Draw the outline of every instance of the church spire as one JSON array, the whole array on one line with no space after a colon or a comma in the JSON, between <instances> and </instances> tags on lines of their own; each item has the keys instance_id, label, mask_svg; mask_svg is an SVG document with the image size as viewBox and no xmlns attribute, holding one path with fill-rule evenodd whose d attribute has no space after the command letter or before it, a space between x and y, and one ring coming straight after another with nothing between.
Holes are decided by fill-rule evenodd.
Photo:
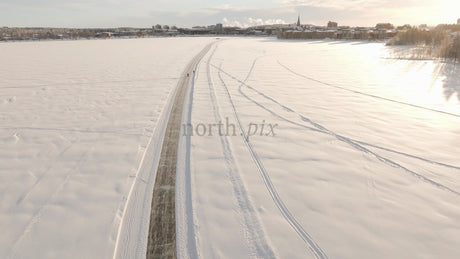
<instances>
[{"instance_id":1,"label":"church spire","mask_svg":"<svg viewBox=\"0 0 460 259\"><path fill-rule=\"evenodd\" d=\"M297 22L297 26L299 26L299 28L301 24L300 21L300 16L299 14Z\"/></svg>"}]
</instances>

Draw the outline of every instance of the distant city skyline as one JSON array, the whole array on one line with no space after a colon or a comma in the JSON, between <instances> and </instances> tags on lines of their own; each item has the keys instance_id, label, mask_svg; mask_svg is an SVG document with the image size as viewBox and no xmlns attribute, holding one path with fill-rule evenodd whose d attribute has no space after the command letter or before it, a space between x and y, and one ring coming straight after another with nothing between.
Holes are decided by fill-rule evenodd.
<instances>
[{"instance_id":1,"label":"distant city skyline","mask_svg":"<svg viewBox=\"0 0 460 259\"><path fill-rule=\"evenodd\" d=\"M244 27L265 24L295 23L299 14L302 24L324 25L330 20L337 21L339 25L362 26L371 26L381 22L388 22L398 25L407 24L416 25L423 24L434 25L446 23L451 24L456 23L460 15L460 3L456 0L442 0L438 1L424 0L415 1L375 0L276 0L269 1L257 0L246 1L236 0L229 3L225 1L193 0L186 1L178 0L158 0L154 1L144 0L131 1L125 0L69 0L65 1L53 0L3 0L0 4L0 26L19 27L71 27L75 28L118 27L126 26L133 27L150 27L156 24L165 24L186 27L222 23L226 26L235 26Z\"/></svg>"}]
</instances>

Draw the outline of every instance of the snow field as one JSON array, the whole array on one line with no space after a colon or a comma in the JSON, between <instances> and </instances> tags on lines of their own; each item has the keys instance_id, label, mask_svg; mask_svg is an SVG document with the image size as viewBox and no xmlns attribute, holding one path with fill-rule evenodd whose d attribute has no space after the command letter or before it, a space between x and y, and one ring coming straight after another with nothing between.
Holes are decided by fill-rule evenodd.
<instances>
[{"instance_id":1,"label":"snow field","mask_svg":"<svg viewBox=\"0 0 460 259\"><path fill-rule=\"evenodd\" d=\"M193 125L217 123L227 118L244 129L251 123L265 122L279 125L275 137L259 136L244 137L196 136L185 137L190 144L182 147L189 164L184 166L184 174L190 174L191 209L187 212L194 228L187 230L196 236L196 242L186 244L195 248L198 255L205 258L212 257L353 258L404 256L427 258L438 256L454 258L459 251L456 242L460 233L455 223L460 218L458 179L458 131L455 126L459 122L460 108L456 94L445 94L457 88L451 83L457 75L437 72L452 70L451 65L434 61L396 60L389 55L390 49L378 43L359 45L353 42L323 42L273 41L265 39L229 39L218 44L217 48L200 65L192 96L188 122ZM251 211L253 221L245 218L246 211ZM257 239L250 233L258 233Z\"/></svg>"},{"instance_id":2,"label":"snow field","mask_svg":"<svg viewBox=\"0 0 460 259\"><path fill-rule=\"evenodd\" d=\"M0 45L1 60L0 65L0 142L0 223L3 233L0 239L0 257L7 258L109 258L113 256L116 245L122 256L123 251L129 251L129 257L145 250L147 230L149 211L155 170L144 170L141 175L139 167L144 157L153 158L146 154L146 149L157 150L161 145L161 132L171 96L188 61L209 42L212 38L182 38L181 40L167 39L93 40L87 41L6 43ZM131 243L126 242L125 236L130 237ZM131 213L125 214L125 208L129 208ZM136 191L130 192L135 183Z\"/></svg>"}]
</instances>

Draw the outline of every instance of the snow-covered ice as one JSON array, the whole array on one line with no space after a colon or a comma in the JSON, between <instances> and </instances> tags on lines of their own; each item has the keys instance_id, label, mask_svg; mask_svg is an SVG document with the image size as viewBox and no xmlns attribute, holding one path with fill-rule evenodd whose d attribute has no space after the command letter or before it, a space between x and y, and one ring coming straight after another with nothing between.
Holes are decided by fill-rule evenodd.
<instances>
[{"instance_id":1,"label":"snow-covered ice","mask_svg":"<svg viewBox=\"0 0 460 259\"><path fill-rule=\"evenodd\" d=\"M393 59L394 48L375 43L336 41L283 41L268 39L228 39L217 44L200 65L188 111L184 119L194 130L186 133L182 145L182 194L182 216L179 229L179 255L186 257L191 252L203 258L270 258L378 258L399 257L422 258L454 258L459 255L460 221L460 129L460 73L458 65L430 60ZM225 123L228 119L236 128L236 136L223 130L219 136L217 126L211 134L209 125ZM256 135L248 136L250 124L260 124ZM275 125L275 136L266 136L269 125ZM264 134L260 135L261 125L265 125ZM207 134L201 125L208 125Z\"/></svg>"},{"instance_id":2,"label":"snow-covered ice","mask_svg":"<svg viewBox=\"0 0 460 259\"><path fill-rule=\"evenodd\" d=\"M269 38L225 38L217 42L198 65L186 97L179 151L176 190L177 249L180 258L434 258L456 258L460 252L460 161L460 66L448 62L393 58L404 50L379 43L336 41L294 41ZM175 38L7 43L0 44L0 207L0 258L144 258L152 189L164 128L176 85L187 63L214 38ZM258 124L257 134L248 130Z\"/></svg>"},{"instance_id":3,"label":"snow-covered ice","mask_svg":"<svg viewBox=\"0 0 460 259\"><path fill-rule=\"evenodd\" d=\"M145 256L146 236L148 229L151 197L156 166L154 162L156 152L161 149L162 129L166 123L165 117L171 97L186 65L213 38L184 38L179 39L144 39L6 43L0 44L0 226L0 258L112 258L116 244L119 255L139 253Z\"/></svg>"}]
</instances>

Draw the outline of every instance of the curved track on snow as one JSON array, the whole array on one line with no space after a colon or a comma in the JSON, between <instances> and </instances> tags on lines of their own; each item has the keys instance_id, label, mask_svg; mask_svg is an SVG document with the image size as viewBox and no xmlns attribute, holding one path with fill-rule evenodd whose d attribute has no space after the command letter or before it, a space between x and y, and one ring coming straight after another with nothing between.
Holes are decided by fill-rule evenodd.
<instances>
[{"instance_id":1,"label":"curved track on snow","mask_svg":"<svg viewBox=\"0 0 460 259\"><path fill-rule=\"evenodd\" d=\"M326 86L332 87L346 91L365 96L369 97L399 104L415 108L443 114L456 117L460 117L460 115L430 108L400 101L398 100L392 99L363 92L347 88L322 81L309 76L304 75L297 72L283 64L279 61L277 61L279 65L291 73L299 77L312 81L319 83Z\"/></svg>"},{"instance_id":2,"label":"curved track on snow","mask_svg":"<svg viewBox=\"0 0 460 259\"><path fill-rule=\"evenodd\" d=\"M276 206L278 208L285 219L308 246L316 258L324 259L329 257L327 255L302 226L286 206L276 190L276 188L272 182L270 176L264 166L252 143L251 143L239 118L237 110L232 98L229 90L225 82L222 77L220 72L227 74L219 67L213 66L219 70L218 74L232 107L233 112L242 136L251 156L257 167L259 172L260 173L268 191ZM245 80L239 82L243 85L250 76L255 65L256 59L252 65Z\"/></svg>"},{"instance_id":3,"label":"curved track on snow","mask_svg":"<svg viewBox=\"0 0 460 259\"><path fill-rule=\"evenodd\" d=\"M313 128L293 121L254 100L245 94L240 86L239 91L243 96L263 109L269 112L275 116L283 120L298 126L304 127L304 128L333 136L339 140L351 146L355 149L373 156L378 160L393 167L399 168L417 178L429 184L454 194L460 196L460 192L449 187L443 184L433 180L400 164L365 147L368 146L379 149L413 158L437 165L455 169L460 169L458 166L446 164L420 157L389 149L361 141L359 141L352 139L330 130L323 126L313 121L305 116L282 104L273 98L258 90L246 83L247 77L245 80L241 80L213 65L218 69L241 84L241 86L245 86L259 95L277 105L289 113L293 113L298 116L301 122L306 122L313 126ZM255 65L256 59L253 65Z\"/></svg>"},{"instance_id":4,"label":"curved track on snow","mask_svg":"<svg viewBox=\"0 0 460 259\"><path fill-rule=\"evenodd\" d=\"M243 231L246 238L247 245L250 249L252 256L259 258L276 258L275 254L266 239L262 226L252 203L248 195L248 193L244 183L240 176L232 150L227 136L219 135L219 136L225 159L225 163L227 170L227 176L232 185L233 195L236 200L237 209L239 215L242 215ZM208 58L206 68L208 85L210 97L212 104L215 122L224 120L219 107L219 103L217 100L216 91L211 74L211 68L210 64L217 48L217 45L216 47Z\"/></svg>"}]
</instances>

